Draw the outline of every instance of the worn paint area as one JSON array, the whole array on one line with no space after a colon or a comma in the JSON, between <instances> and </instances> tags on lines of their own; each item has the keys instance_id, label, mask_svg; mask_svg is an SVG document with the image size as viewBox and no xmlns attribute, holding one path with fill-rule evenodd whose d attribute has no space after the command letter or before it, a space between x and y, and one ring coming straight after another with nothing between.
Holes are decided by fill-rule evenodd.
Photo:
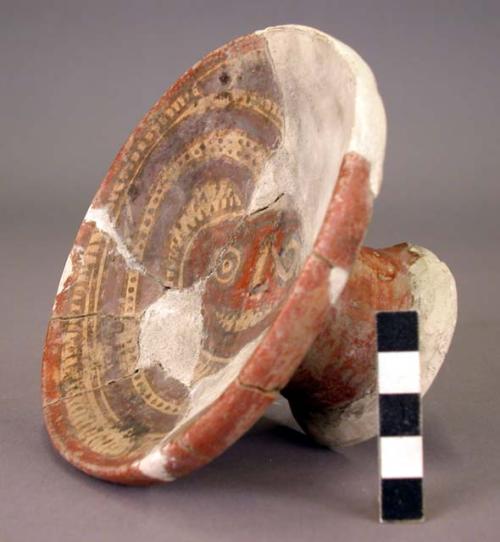
<instances>
[{"instance_id":1,"label":"worn paint area","mask_svg":"<svg viewBox=\"0 0 500 542\"><path fill-rule=\"evenodd\" d=\"M177 290L169 290L145 310L140 320L139 353L136 368L140 370L158 366L170 377L175 379L186 386L191 384L196 363L200 356L203 330L202 309L202 295L205 283L201 281L188 288Z\"/></svg>"},{"instance_id":2,"label":"worn paint area","mask_svg":"<svg viewBox=\"0 0 500 542\"><path fill-rule=\"evenodd\" d=\"M420 368L423 394L429 388L443 362L451 341L456 322L457 303L455 282L447 266L428 250L407 244L401 244L389 248L377 250L364 247L357 258L347 285L337 303L333 304L320 333L284 393L289 400L296 419L309 434L319 442L333 447L351 445L377 435L376 344L375 315L377 311L418 310L420 322Z\"/></svg>"}]
</instances>

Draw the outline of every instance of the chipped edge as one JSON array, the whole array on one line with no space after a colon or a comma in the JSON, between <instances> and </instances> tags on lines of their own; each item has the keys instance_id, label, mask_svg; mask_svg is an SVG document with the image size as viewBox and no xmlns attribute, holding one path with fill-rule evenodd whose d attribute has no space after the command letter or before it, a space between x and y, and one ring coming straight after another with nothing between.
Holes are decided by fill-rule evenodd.
<instances>
[{"instance_id":1,"label":"chipped edge","mask_svg":"<svg viewBox=\"0 0 500 542\"><path fill-rule=\"evenodd\" d=\"M136 468L143 474L151 479L166 482L175 480L175 477L169 473L166 467L167 457L162 451L161 446L157 445L141 459L132 463L132 467Z\"/></svg>"}]
</instances>

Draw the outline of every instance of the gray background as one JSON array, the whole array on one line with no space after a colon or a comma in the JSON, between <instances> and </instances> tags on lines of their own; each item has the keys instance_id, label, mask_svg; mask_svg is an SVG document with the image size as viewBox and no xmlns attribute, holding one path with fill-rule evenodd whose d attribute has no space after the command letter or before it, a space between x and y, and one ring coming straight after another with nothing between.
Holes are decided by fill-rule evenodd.
<instances>
[{"instance_id":1,"label":"gray background","mask_svg":"<svg viewBox=\"0 0 500 542\"><path fill-rule=\"evenodd\" d=\"M227 541L436 540L498 540L500 527L499 330L499 188L500 2L434 2L302 0L79 2L0 1L0 226L1 259L0 366L0 542L39 540L118 540ZM335 453L313 446L303 435L266 418L224 455L203 470L173 484L144 489L118 487L89 478L66 464L51 449L41 421L39 386L40 359L46 324L61 269L83 214L117 150L140 117L173 81L204 54L234 37L269 25L294 22L316 26L348 43L361 53L375 71L387 110L389 126L385 179L367 241L379 247L407 239L432 249L448 263L458 279L459 323L448 359L425 403L426 486L428 521L424 525L384 526L376 523L377 460L375 441Z\"/></svg>"}]
</instances>

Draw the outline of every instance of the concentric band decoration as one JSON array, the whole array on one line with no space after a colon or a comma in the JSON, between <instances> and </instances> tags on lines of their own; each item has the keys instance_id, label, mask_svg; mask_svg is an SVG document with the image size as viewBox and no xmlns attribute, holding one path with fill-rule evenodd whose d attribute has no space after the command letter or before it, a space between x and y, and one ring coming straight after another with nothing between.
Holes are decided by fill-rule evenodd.
<instances>
[{"instance_id":1,"label":"concentric band decoration","mask_svg":"<svg viewBox=\"0 0 500 542\"><path fill-rule=\"evenodd\" d=\"M370 218L372 201L380 185L385 141L385 116L371 71L355 52L331 37L309 27L285 26L271 28L235 40L204 57L167 91L140 122L114 160L81 225L62 275L47 333L43 363L43 403L46 426L55 448L71 463L93 476L128 484L172 480L204 464L223 451L253 424L290 378L312 340L330 302L340 295Z\"/></svg>"}]
</instances>

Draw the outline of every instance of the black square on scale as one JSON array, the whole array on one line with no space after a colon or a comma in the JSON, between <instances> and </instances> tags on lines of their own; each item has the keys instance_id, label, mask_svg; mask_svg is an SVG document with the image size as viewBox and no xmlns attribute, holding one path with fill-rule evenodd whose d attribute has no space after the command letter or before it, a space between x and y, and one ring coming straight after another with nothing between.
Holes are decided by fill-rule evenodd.
<instances>
[{"instance_id":1,"label":"black square on scale","mask_svg":"<svg viewBox=\"0 0 500 542\"><path fill-rule=\"evenodd\" d=\"M381 521L417 521L423 519L423 509L422 478L417 478L413 479L410 478L406 479L383 479L381 482Z\"/></svg>"},{"instance_id":2,"label":"black square on scale","mask_svg":"<svg viewBox=\"0 0 500 542\"><path fill-rule=\"evenodd\" d=\"M378 352L404 351L418 351L419 347L418 340L418 315L416 311L402 311L400 312L380 312L376 314L377 322L377 328Z\"/></svg>"}]
</instances>

